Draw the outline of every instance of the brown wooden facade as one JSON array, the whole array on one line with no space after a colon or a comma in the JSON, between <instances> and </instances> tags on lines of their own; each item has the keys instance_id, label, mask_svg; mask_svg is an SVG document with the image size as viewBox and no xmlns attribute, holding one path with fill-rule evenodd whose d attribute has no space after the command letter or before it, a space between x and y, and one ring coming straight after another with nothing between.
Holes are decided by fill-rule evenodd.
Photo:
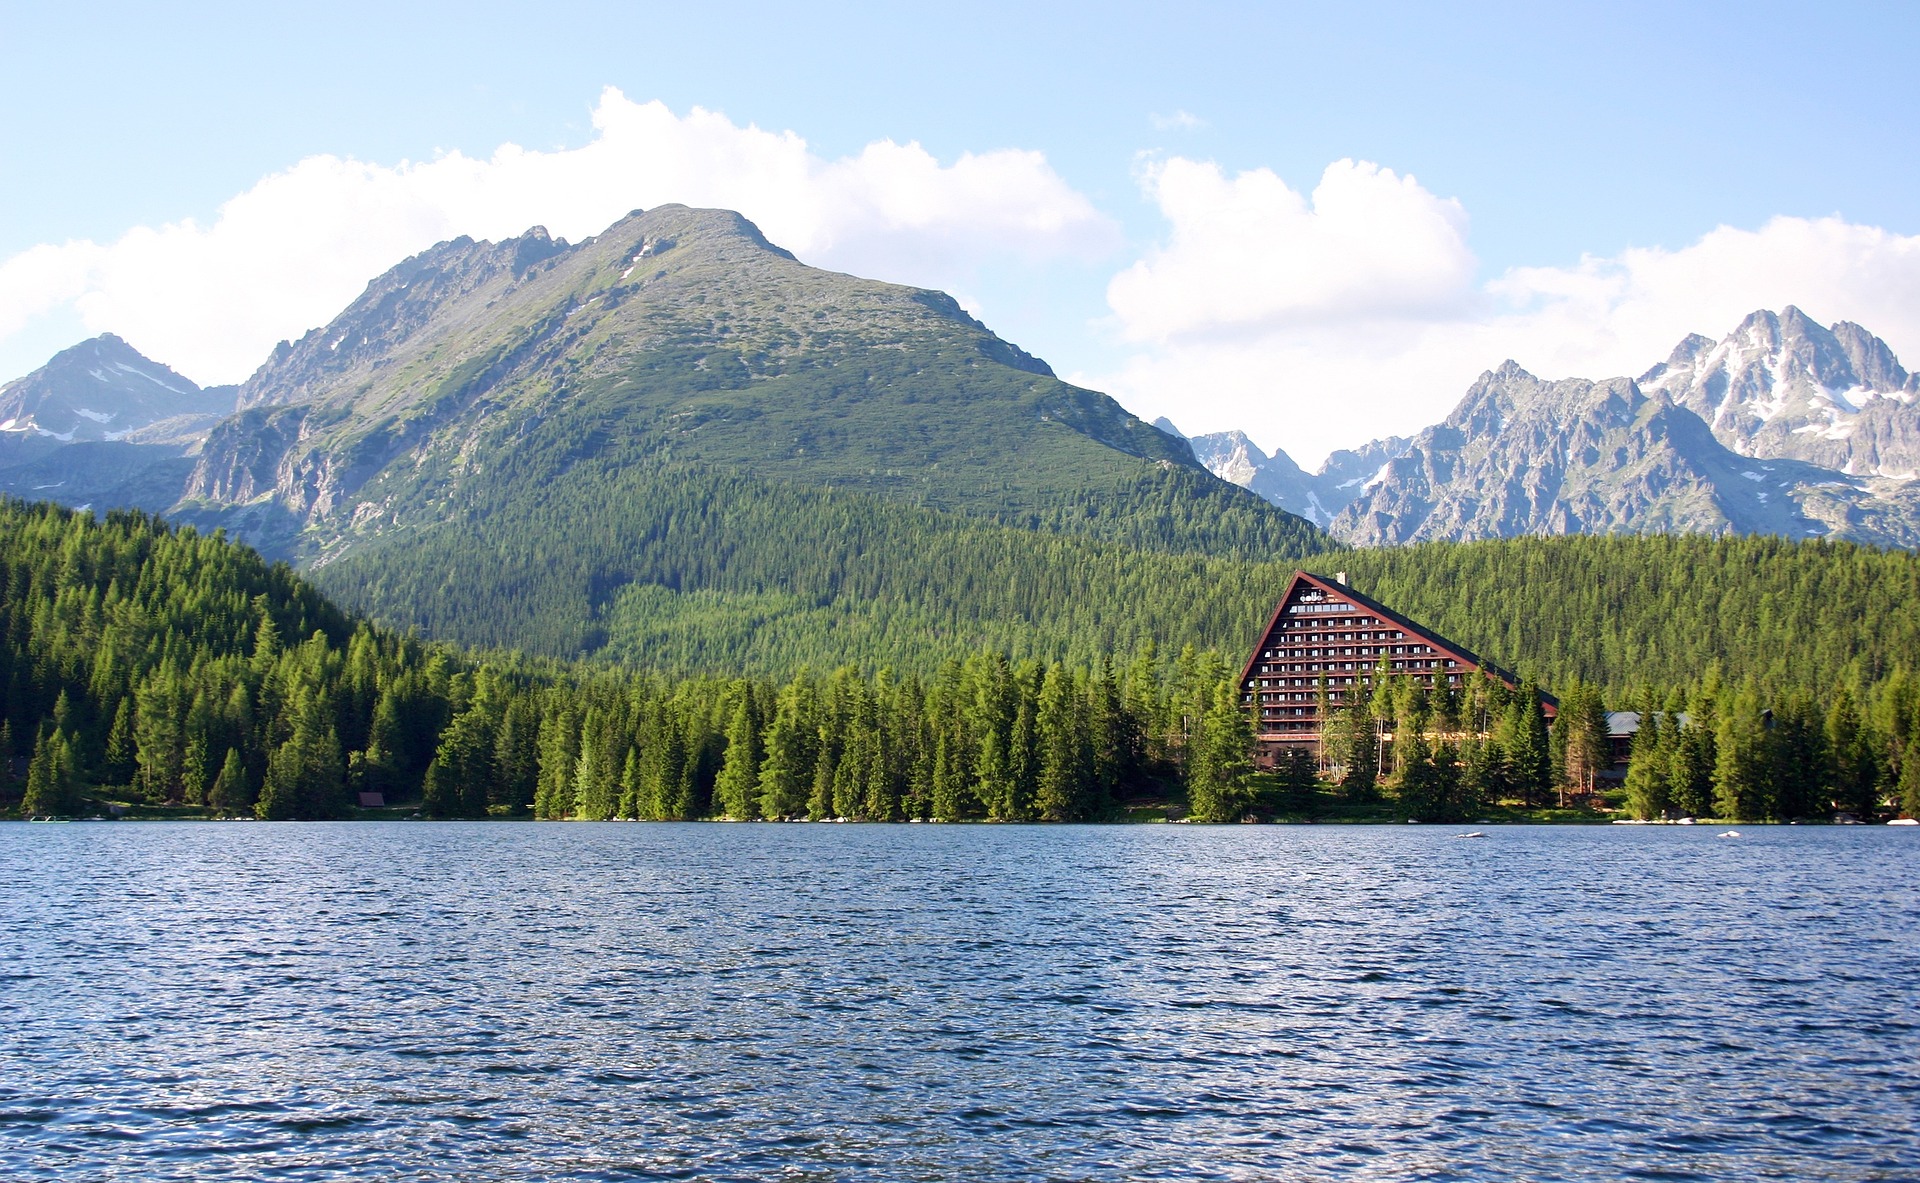
<instances>
[{"instance_id":1,"label":"brown wooden facade","mask_svg":"<svg viewBox=\"0 0 1920 1183\"><path fill-rule=\"evenodd\" d=\"M1390 676L1415 677L1428 686L1460 688L1483 670L1514 689L1518 684L1513 675L1478 658L1475 654L1344 585L1344 574L1331 579L1297 570L1242 672L1242 700L1254 714L1257 764L1269 768L1287 747L1301 746L1318 756L1322 734L1319 696L1323 676L1330 712L1371 694L1373 681L1384 658ZM1550 718L1555 707L1549 698L1543 707Z\"/></svg>"}]
</instances>

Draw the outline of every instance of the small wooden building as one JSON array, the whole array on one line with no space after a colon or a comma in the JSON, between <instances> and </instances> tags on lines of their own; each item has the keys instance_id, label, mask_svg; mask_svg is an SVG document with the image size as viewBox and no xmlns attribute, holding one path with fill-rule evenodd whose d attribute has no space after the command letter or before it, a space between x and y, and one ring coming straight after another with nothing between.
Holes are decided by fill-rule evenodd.
<instances>
[{"instance_id":1,"label":"small wooden building","mask_svg":"<svg viewBox=\"0 0 1920 1183\"><path fill-rule=\"evenodd\" d=\"M1299 746L1318 756L1323 733L1320 698L1323 685L1330 714L1372 693L1372 682L1384 658L1389 676L1419 678L1426 686L1460 688L1483 670L1514 690L1519 684L1514 675L1347 586L1344 572L1331 578L1296 570L1244 668L1241 682L1243 702L1253 711L1257 765L1270 768L1286 748ZM1551 718L1556 704L1543 694L1544 712Z\"/></svg>"}]
</instances>

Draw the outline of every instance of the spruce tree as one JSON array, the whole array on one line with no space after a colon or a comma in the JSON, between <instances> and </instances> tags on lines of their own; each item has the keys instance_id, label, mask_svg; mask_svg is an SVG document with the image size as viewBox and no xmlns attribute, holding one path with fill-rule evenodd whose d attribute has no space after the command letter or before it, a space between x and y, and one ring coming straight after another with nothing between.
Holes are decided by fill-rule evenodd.
<instances>
[{"instance_id":1,"label":"spruce tree","mask_svg":"<svg viewBox=\"0 0 1920 1183\"><path fill-rule=\"evenodd\" d=\"M422 812L431 818L483 818L487 816L488 789L495 775L495 738L490 720L483 709L472 707L454 717L443 733L433 761L429 765L423 783Z\"/></svg>"},{"instance_id":2,"label":"spruce tree","mask_svg":"<svg viewBox=\"0 0 1920 1183\"><path fill-rule=\"evenodd\" d=\"M540 724L538 772L534 805L537 819L560 820L572 816L574 809L573 786L577 769L579 724L577 716L566 706L545 713Z\"/></svg>"},{"instance_id":3,"label":"spruce tree","mask_svg":"<svg viewBox=\"0 0 1920 1183\"><path fill-rule=\"evenodd\" d=\"M229 747L209 794L208 804L221 816L238 816L251 813L254 805L253 793L249 789L245 772L237 749Z\"/></svg>"},{"instance_id":4,"label":"spruce tree","mask_svg":"<svg viewBox=\"0 0 1920 1183\"><path fill-rule=\"evenodd\" d=\"M1851 812L1865 820L1877 811L1882 771L1850 689L1843 684L1835 694L1825 720L1825 738L1830 757L1831 803L1834 808Z\"/></svg>"},{"instance_id":5,"label":"spruce tree","mask_svg":"<svg viewBox=\"0 0 1920 1183\"><path fill-rule=\"evenodd\" d=\"M724 816L739 820L753 820L759 816L758 784L762 759L761 742L762 726L755 709L755 701L747 682L737 682L736 699L726 728L726 748L724 761L715 786L716 810Z\"/></svg>"},{"instance_id":6,"label":"spruce tree","mask_svg":"<svg viewBox=\"0 0 1920 1183\"><path fill-rule=\"evenodd\" d=\"M347 809L344 761L327 705L317 691L302 687L289 705L293 718L290 737L271 753L255 812L262 820L309 820L342 817Z\"/></svg>"},{"instance_id":7,"label":"spruce tree","mask_svg":"<svg viewBox=\"0 0 1920 1183\"><path fill-rule=\"evenodd\" d=\"M71 816L80 812L82 801L73 747L66 733L50 722L37 743L29 764L22 810L28 816Z\"/></svg>"},{"instance_id":8,"label":"spruce tree","mask_svg":"<svg viewBox=\"0 0 1920 1183\"><path fill-rule=\"evenodd\" d=\"M590 707L583 719L574 776L574 813L583 820L604 821L613 818L619 795L618 778L620 771L614 749L619 740L608 714L597 707Z\"/></svg>"},{"instance_id":9,"label":"spruce tree","mask_svg":"<svg viewBox=\"0 0 1920 1183\"><path fill-rule=\"evenodd\" d=\"M1670 803L1667 757L1669 753L1659 715L1649 697L1641 712L1640 723L1631 743L1629 764L1625 783L1628 811L1636 818L1644 820L1662 819Z\"/></svg>"},{"instance_id":10,"label":"spruce tree","mask_svg":"<svg viewBox=\"0 0 1920 1183\"><path fill-rule=\"evenodd\" d=\"M1082 779L1083 771L1075 725L1071 679L1062 666L1055 664L1047 669L1041 686L1036 717L1037 742L1040 755L1036 805L1041 819L1051 821L1077 820L1084 815Z\"/></svg>"},{"instance_id":11,"label":"spruce tree","mask_svg":"<svg viewBox=\"0 0 1920 1183\"><path fill-rule=\"evenodd\" d=\"M136 748L133 724L133 700L131 695L122 695L115 709L109 731L101 772L107 783L118 785L130 785L136 772Z\"/></svg>"},{"instance_id":12,"label":"spruce tree","mask_svg":"<svg viewBox=\"0 0 1920 1183\"><path fill-rule=\"evenodd\" d=\"M1399 813L1407 819L1421 821L1444 821L1448 805L1445 780L1435 765L1432 751L1424 735L1412 731L1401 744L1401 764L1392 781Z\"/></svg>"},{"instance_id":13,"label":"spruce tree","mask_svg":"<svg viewBox=\"0 0 1920 1183\"><path fill-rule=\"evenodd\" d=\"M1280 806L1288 812L1311 813L1316 803L1319 785L1315 757L1309 753L1303 745L1293 744L1283 749L1276 771L1279 784Z\"/></svg>"},{"instance_id":14,"label":"spruce tree","mask_svg":"<svg viewBox=\"0 0 1920 1183\"><path fill-rule=\"evenodd\" d=\"M1763 821L1775 817L1774 764L1770 719L1760 706L1756 690L1749 684L1742 687L1718 721L1714 775L1715 805L1720 817L1738 821Z\"/></svg>"},{"instance_id":15,"label":"spruce tree","mask_svg":"<svg viewBox=\"0 0 1920 1183\"><path fill-rule=\"evenodd\" d=\"M1253 740L1249 716L1242 706L1235 683L1230 676L1218 679L1197 735L1189 745L1187 784L1190 810L1194 821L1220 823L1240 820L1254 800L1249 781Z\"/></svg>"},{"instance_id":16,"label":"spruce tree","mask_svg":"<svg viewBox=\"0 0 1920 1183\"><path fill-rule=\"evenodd\" d=\"M1920 819L1920 752L1914 749L1920 745L1910 745L1906 757L1901 763L1897 787L1902 814L1908 818Z\"/></svg>"},{"instance_id":17,"label":"spruce tree","mask_svg":"<svg viewBox=\"0 0 1920 1183\"><path fill-rule=\"evenodd\" d=\"M1339 714L1339 757L1346 770L1341 783L1343 796L1351 803L1365 803L1376 800L1379 772L1378 758L1379 747L1373 718L1363 705L1356 703Z\"/></svg>"},{"instance_id":18,"label":"spruce tree","mask_svg":"<svg viewBox=\"0 0 1920 1183\"><path fill-rule=\"evenodd\" d=\"M204 806L216 772L212 765L211 742L204 728L190 727L181 767L182 800L189 805Z\"/></svg>"},{"instance_id":19,"label":"spruce tree","mask_svg":"<svg viewBox=\"0 0 1920 1183\"><path fill-rule=\"evenodd\" d=\"M802 814L806 808L808 792L814 778L814 751L811 741L816 727L812 717L810 680L804 672L782 689L774 717L765 734L765 754L759 776L760 814L770 819L783 820Z\"/></svg>"}]
</instances>

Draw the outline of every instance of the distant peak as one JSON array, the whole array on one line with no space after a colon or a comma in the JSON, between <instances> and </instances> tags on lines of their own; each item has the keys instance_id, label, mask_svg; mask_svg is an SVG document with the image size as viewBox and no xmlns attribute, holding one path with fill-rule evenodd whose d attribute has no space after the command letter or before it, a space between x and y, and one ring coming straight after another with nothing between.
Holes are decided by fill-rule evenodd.
<instances>
[{"instance_id":1,"label":"distant peak","mask_svg":"<svg viewBox=\"0 0 1920 1183\"><path fill-rule=\"evenodd\" d=\"M1504 361L1494 370L1489 372L1487 376L1495 380L1524 379L1537 381L1536 377L1526 370L1516 361L1510 358Z\"/></svg>"}]
</instances>

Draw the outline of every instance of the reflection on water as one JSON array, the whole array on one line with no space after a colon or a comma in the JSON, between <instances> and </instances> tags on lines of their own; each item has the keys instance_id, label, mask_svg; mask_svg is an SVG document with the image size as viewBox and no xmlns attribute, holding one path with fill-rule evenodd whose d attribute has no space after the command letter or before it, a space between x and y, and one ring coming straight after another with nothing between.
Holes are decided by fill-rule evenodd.
<instances>
[{"instance_id":1,"label":"reflection on water","mask_svg":"<svg viewBox=\"0 0 1920 1183\"><path fill-rule=\"evenodd\" d=\"M0 1177L270 1179L1032 1178L1883 1179L1919 1176L1920 834L1892 829L1751 829L1740 843L1677 829L1489 828L1486 841L1452 842L1450 828L107 824L0 828Z\"/></svg>"}]
</instances>

